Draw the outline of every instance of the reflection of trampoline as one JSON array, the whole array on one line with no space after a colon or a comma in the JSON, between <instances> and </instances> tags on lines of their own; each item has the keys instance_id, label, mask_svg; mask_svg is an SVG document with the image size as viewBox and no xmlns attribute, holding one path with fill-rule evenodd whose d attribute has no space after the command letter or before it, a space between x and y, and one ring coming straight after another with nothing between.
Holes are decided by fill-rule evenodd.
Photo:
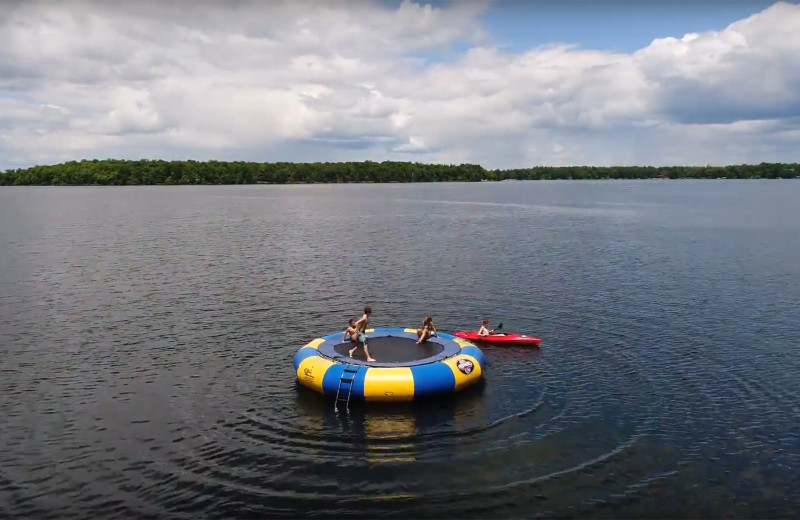
<instances>
[{"instance_id":1,"label":"reflection of trampoline","mask_svg":"<svg viewBox=\"0 0 800 520\"><path fill-rule=\"evenodd\" d=\"M362 348L358 348L351 359L348 353L355 345L349 341L343 341L343 334L339 332L313 340L299 350L295 356L294 365L300 383L326 395L334 395L340 400L349 402L351 398L373 401L406 401L435 394L454 392L480 380L482 376L483 356L481 350L466 340L442 333L419 345L415 344L417 338L414 329L367 329L367 345L375 362L367 362Z\"/></svg>"}]
</instances>

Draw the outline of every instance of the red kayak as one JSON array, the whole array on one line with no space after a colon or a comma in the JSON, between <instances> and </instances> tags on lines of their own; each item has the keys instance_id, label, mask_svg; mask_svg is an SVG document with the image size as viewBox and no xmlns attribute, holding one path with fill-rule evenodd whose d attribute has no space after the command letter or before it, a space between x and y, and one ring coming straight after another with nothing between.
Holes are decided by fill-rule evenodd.
<instances>
[{"instance_id":1,"label":"red kayak","mask_svg":"<svg viewBox=\"0 0 800 520\"><path fill-rule=\"evenodd\" d=\"M467 340L490 344L505 345L530 346L539 346L542 340L536 337L523 334L505 333L494 333L487 336L478 336L478 331L456 331L453 335Z\"/></svg>"}]
</instances>

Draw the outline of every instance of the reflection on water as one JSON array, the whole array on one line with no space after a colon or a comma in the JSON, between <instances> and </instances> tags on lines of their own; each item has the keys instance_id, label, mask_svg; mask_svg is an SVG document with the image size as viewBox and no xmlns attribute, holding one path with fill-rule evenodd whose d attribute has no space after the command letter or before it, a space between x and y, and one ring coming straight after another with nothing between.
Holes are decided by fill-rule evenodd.
<instances>
[{"instance_id":1,"label":"reflection on water","mask_svg":"<svg viewBox=\"0 0 800 520\"><path fill-rule=\"evenodd\" d=\"M413 402L387 403L351 402L349 408L336 407L334 398L325 397L302 386L297 387L298 420L306 430L311 428L319 435L339 438L355 447L363 447L365 460L370 463L410 463L417 460L419 449L432 442L437 442L439 449L449 445L454 450L458 449L457 433L467 427L468 423L478 423L484 421L482 393L485 384L479 383L453 395Z\"/></svg>"},{"instance_id":2,"label":"reflection on water","mask_svg":"<svg viewBox=\"0 0 800 520\"><path fill-rule=\"evenodd\" d=\"M687 518L795 517L800 503L798 412L800 408L800 319L800 184L793 182L557 182L401 185L75 188L0 188L0 447L0 518L231 518L319 516L333 518ZM542 350L485 346L485 381L447 398L411 403L357 404L337 413L331 400L297 385L291 358L306 341L343 327L369 303L375 327L415 326L429 314L443 332L477 328L482 318L543 338Z\"/></svg>"}]
</instances>

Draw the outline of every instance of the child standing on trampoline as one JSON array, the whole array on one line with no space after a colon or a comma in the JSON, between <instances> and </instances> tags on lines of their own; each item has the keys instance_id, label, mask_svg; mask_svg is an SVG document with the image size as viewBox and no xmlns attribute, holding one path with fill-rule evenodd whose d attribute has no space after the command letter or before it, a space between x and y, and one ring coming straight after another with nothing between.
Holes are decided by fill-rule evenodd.
<instances>
[{"instance_id":1,"label":"child standing on trampoline","mask_svg":"<svg viewBox=\"0 0 800 520\"><path fill-rule=\"evenodd\" d=\"M351 339L357 344L349 352L350 357L352 357L359 344L363 345L364 351L368 361L374 362L376 360L371 357L368 349L366 331L370 315L371 315L371 308L367 305L361 318L354 323L357 334L354 340L351 336Z\"/></svg>"}]
</instances>

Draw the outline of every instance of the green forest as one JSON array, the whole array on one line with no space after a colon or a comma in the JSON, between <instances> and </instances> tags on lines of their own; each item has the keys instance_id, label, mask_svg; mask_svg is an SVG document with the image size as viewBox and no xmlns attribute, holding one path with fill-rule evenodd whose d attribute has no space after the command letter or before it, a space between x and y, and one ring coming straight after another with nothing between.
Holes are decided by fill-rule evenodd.
<instances>
[{"instance_id":1,"label":"green forest","mask_svg":"<svg viewBox=\"0 0 800 520\"><path fill-rule=\"evenodd\" d=\"M641 166L611 167L572 166L560 167L540 166L520 169L490 170L475 164L446 165L388 161L380 162L297 163L285 162L266 163L256 162L133 160L84 160L0 172L0 185L176 185L199 184L254 184L335 183L366 182L384 183L395 182L469 182L515 180L592 179L707 179L800 178L800 163L764 163L753 165L706 166L699 167L681 166L646 167Z\"/></svg>"}]
</instances>

